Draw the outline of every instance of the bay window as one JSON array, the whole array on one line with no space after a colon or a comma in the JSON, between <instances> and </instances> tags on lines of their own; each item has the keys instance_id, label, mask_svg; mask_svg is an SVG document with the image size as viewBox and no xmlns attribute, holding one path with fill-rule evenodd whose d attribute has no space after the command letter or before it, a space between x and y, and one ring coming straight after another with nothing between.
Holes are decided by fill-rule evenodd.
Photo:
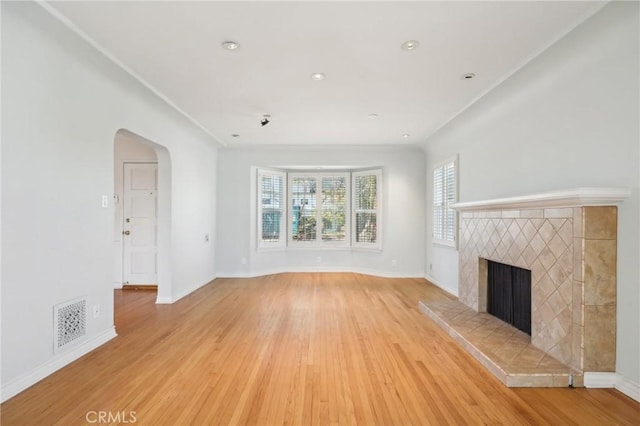
<instances>
[{"instance_id":1,"label":"bay window","mask_svg":"<svg viewBox=\"0 0 640 426\"><path fill-rule=\"evenodd\" d=\"M325 248L354 247L373 249L381 249L380 228L380 187L382 174L380 169L352 172L347 170L326 172L302 171L288 172L284 170L258 169L258 249L294 247Z\"/></svg>"},{"instance_id":2,"label":"bay window","mask_svg":"<svg viewBox=\"0 0 640 426\"><path fill-rule=\"evenodd\" d=\"M349 224L349 215L347 214L349 189L349 179L347 173L335 174L325 174L289 173L289 180L290 193L289 200L290 209L289 214L290 229L289 234L291 245L314 245L322 243L336 245L348 245L347 235Z\"/></svg>"}]
</instances>

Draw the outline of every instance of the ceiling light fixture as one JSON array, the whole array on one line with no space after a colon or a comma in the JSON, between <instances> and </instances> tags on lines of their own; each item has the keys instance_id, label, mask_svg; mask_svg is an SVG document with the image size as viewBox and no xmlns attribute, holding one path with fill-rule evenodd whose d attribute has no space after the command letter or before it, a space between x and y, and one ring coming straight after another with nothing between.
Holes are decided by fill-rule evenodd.
<instances>
[{"instance_id":1,"label":"ceiling light fixture","mask_svg":"<svg viewBox=\"0 0 640 426\"><path fill-rule=\"evenodd\" d=\"M231 41L227 41L222 43L222 47L227 50L230 51L234 51L240 48L240 45L236 42Z\"/></svg>"},{"instance_id":2,"label":"ceiling light fixture","mask_svg":"<svg viewBox=\"0 0 640 426\"><path fill-rule=\"evenodd\" d=\"M266 126L270 122L269 118L272 116L264 114L260 122L262 127Z\"/></svg>"},{"instance_id":3,"label":"ceiling light fixture","mask_svg":"<svg viewBox=\"0 0 640 426\"><path fill-rule=\"evenodd\" d=\"M312 79L316 81L320 81L325 79L326 77L327 76L323 73L315 73L311 74L311 79Z\"/></svg>"},{"instance_id":4,"label":"ceiling light fixture","mask_svg":"<svg viewBox=\"0 0 640 426\"><path fill-rule=\"evenodd\" d=\"M241 135L237 134L232 134L230 135L234 138L237 138Z\"/></svg>"},{"instance_id":5,"label":"ceiling light fixture","mask_svg":"<svg viewBox=\"0 0 640 426\"><path fill-rule=\"evenodd\" d=\"M374 114L370 114L366 117L370 119L374 119L378 118L378 114L372 113Z\"/></svg>"},{"instance_id":6,"label":"ceiling light fixture","mask_svg":"<svg viewBox=\"0 0 640 426\"><path fill-rule=\"evenodd\" d=\"M419 42L415 40L411 40L404 42L401 46L402 49L406 51L410 51L414 50L419 46Z\"/></svg>"},{"instance_id":7,"label":"ceiling light fixture","mask_svg":"<svg viewBox=\"0 0 640 426\"><path fill-rule=\"evenodd\" d=\"M405 138L405 139L410 137L410 134L403 134L402 137Z\"/></svg>"},{"instance_id":8,"label":"ceiling light fixture","mask_svg":"<svg viewBox=\"0 0 640 426\"><path fill-rule=\"evenodd\" d=\"M475 74L473 73L467 73L462 76L463 79L473 79L475 76Z\"/></svg>"}]
</instances>

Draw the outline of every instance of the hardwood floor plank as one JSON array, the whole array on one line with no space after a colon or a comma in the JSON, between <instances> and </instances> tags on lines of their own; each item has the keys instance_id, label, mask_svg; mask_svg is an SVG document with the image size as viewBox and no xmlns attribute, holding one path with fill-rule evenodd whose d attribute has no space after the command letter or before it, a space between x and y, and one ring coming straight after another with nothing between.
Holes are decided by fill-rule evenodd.
<instances>
[{"instance_id":1,"label":"hardwood floor plank","mask_svg":"<svg viewBox=\"0 0 640 426\"><path fill-rule=\"evenodd\" d=\"M611 389L555 389L506 388L418 309L418 301L451 299L449 295L421 279L389 279L349 273L293 273L246 279L219 279L172 305L155 305L155 293L115 291L115 323L120 336L1 405L2 425L71 425L88 424L87 413L100 411L120 415L113 423L123 423L133 412L138 425L401 425L520 424L639 425L640 404Z\"/></svg>"}]
</instances>

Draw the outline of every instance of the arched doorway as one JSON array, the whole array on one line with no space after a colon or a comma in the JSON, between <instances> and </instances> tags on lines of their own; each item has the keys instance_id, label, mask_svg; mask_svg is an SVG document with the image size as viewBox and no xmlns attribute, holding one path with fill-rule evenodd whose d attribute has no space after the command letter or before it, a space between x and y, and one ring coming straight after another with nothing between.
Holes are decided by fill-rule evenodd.
<instances>
[{"instance_id":1,"label":"arched doorway","mask_svg":"<svg viewBox=\"0 0 640 426\"><path fill-rule=\"evenodd\" d=\"M120 129L116 134L114 141L114 288L122 288L123 284L155 284L149 281L155 280L157 287L157 303L171 303L171 282L171 164L168 150L160 145L124 129ZM155 216L146 221L136 229L131 218L132 204L138 215L148 214ZM144 196L135 199L136 193L140 193ZM137 238L137 243L132 245L132 238ZM141 246L141 241L148 246Z\"/></svg>"}]
</instances>

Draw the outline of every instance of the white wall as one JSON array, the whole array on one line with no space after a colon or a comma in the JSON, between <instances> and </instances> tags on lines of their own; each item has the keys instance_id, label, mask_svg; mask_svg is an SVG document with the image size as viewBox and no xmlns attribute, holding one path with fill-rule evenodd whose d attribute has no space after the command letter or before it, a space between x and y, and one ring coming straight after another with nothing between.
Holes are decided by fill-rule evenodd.
<instances>
[{"instance_id":1,"label":"white wall","mask_svg":"<svg viewBox=\"0 0 640 426\"><path fill-rule=\"evenodd\" d=\"M612 2L586 22L534 60L443 128L425 144L427 163L427 196L429 212L431 208L431 171L434 164L458 152L460 168L460 201L472 201L578 187L623 187L632 189L632 196L619 207L618 264L618 321L617 372L625 379L638 384L640 379L640 279L638 267L640 255L639 196L639 116L639 6L637 2ZM428 242L426 264L433 264L432 276L446 288L457 290L458 251L435 246Z\"/></svg>"},{"instance_id":2,"label":"white wall","mask_svg":"<svg viewBox=\"0 0 640 426\"><path fill-rule=\"evenodd\" d=\"M113 337L113 206L101 208L101 195L113 196L114 182L114 139L118 130L124 128L166 147L159 162L172 165L160 179L170 190L169 221L165 244L172 249L164 263L163 275L171 281L166 294L158 295L165 301L175 300L211 280L215 275L215 205L217 149L214 142L191 123L118 68L34 3L2 2L2 359L2 400L7 398L97 345ZM85 295L89 306L101 305L100 318L88 318L88 337L74 351L53 356L53 305ZM211 234L211 243L204 242L204 234Z\"/></svg>"},{"instance_id":3,"label":"white wall","mask_svg":"<svg viewBox=\"0 0 640 426\"><path fill-rule=\"evenodd\" d=\"M220 149L218 167L220 175L218 186L218 276L249 276L286 271L354 271L389 276L424 276L424 219L425 215L424 196L424 154L420 149L404 147L374 147L340 148L318 147L310 148L280 147L282 148ZM251 167L280 166L319 166L347 165L352 166L381 166L383 170L383 196L382 200L383 252L369 252L350 250L289 249L276 252L256 252L255 172ZM397 266L392 266L393 259L397 261ZM316 262L319 255L321 262ZM244 257L246 264L241 263Z\"/></svg>"}]
</instances>

